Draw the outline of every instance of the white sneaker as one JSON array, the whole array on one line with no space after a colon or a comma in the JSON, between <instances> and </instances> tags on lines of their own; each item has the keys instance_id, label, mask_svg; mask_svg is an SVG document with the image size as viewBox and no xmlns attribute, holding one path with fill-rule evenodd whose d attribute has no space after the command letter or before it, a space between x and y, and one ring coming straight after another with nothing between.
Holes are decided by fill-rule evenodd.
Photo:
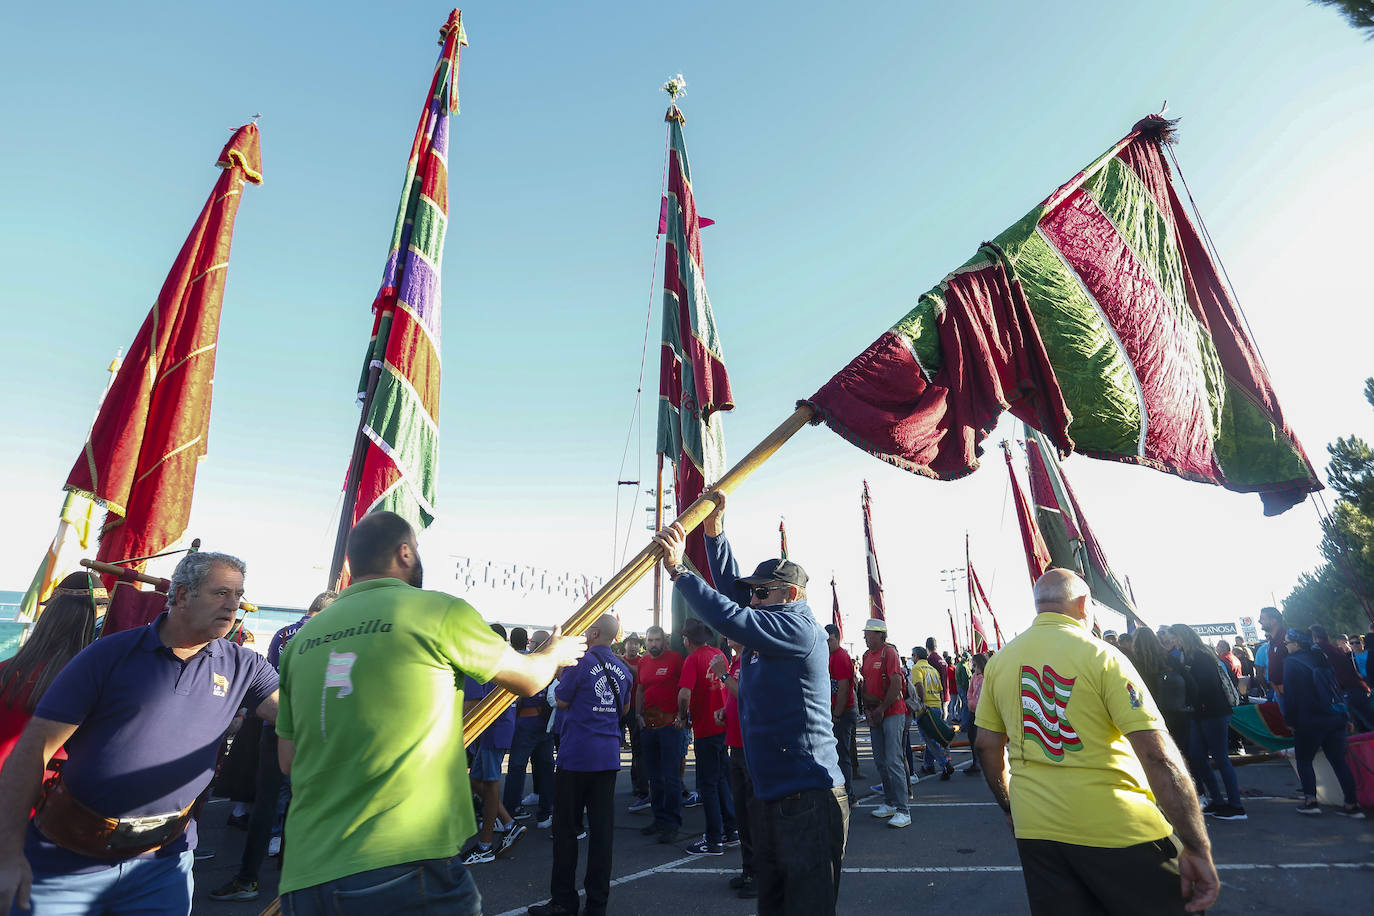
<instances>
[{"instance_id":1,"label":"white sneaker","mask_svg":"<svg viewBox=\"0 0 1374 916\"><path fill-rule=\"evenodd\" d=\"M920 777L916 774L911 774L908 779L909 785L916 785L920 781Z\"/></svg>"},{"instance_id":2,"label":"white sneaker","mask_svg":"<svg viewBox=\"0 0 1374 916\"><path fill-rule=\"evenodd\" d=\"M531 807L538 805L541 797L536 793L530 793L522 799L521 804L522 806Z\"/></svg>"},{"instance_id":3,"label":"white sneaker","mask_svg":"<svg viewBox=\"0 0 1374 916\"><path fill-rule=\"evenodd\" d=\"M898 811L893 814L888 822L888 826L892 828L903 828L911 825L911 818L909 814Z\"/></svg>"},{"instance_id":4,"label":"white sneaker","mask_svg":"<svg viewBox=\"0 0 1374 916\"><path fill-rule=\"evenodd\" d=\"M551 829L553 822L553 818L551 814L548 818L537 822L536 826L541 829Z\"/></svg>"},{"instance_id":5,"label":"white sneaker","mask_svg":"<svg viewBox=\"0 0 1374 916\"><path fill-rule=\"evenodd\" d=\"M269 842L268 849L268 857L274 857L280 854L282 843L282 838L279 836L272 836Z\"/></svg>"},{"instance_id":6,"label":"white sneaker","mask_svg":"<svg viewBox=\"0 0 1374 916\"><path fill-rule=\"evenodd\" d=\"M888 818L892 817L898 813L898 809L893 806L882 804L876 808L871 812L872 816L878 818ZM909 817L907 822L909 824Z\"/></svg>"}]
</instances>

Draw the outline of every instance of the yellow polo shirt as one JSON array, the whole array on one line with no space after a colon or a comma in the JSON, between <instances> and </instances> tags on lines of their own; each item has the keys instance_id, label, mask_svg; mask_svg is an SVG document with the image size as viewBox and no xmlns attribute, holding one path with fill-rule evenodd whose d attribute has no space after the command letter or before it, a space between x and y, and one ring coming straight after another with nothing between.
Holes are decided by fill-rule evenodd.
<instances>
[{"instance_id":1,"label":"yellow polo shirt","mask_svg":"<svg viewBox=\"0 0 1374 916\"><path fill-rule=\"evenodd\" d=\"M1143 771L1124 734L1165 728L1152 698L1130 661L1116 649L1093 637L1078 620L1055 613L1039 613L1029 630L1012 640L988 662L976 719L976 726L1009 736L1010 794L1015 832L1018 839L1041 839L1094 847L1119 848L1159 840L1173 831L1158 808Z\"/></svg>"}]
</instances>

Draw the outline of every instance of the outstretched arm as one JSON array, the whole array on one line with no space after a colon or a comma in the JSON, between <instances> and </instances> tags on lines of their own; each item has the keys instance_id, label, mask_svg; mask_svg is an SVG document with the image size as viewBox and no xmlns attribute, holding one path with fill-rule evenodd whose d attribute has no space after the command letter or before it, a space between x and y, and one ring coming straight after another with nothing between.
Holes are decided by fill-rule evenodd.
<instances>
[{"instance_id":1,"label":"outstretched arm","mask_svg":"<svg viewBox=\"0 0 1374 916\"><path fill-rule=\"evenodd\" d=\"M1211 854L1209 838L1192 780L1171 739L1163 732L1155 730L1141 730L1126 735L1142 765L1157 802L1183 844L1179 859L1182 893L1188 912L1201 912L1211 907L1219 896L1220 882Z\"/></svg>"}]
</instances>

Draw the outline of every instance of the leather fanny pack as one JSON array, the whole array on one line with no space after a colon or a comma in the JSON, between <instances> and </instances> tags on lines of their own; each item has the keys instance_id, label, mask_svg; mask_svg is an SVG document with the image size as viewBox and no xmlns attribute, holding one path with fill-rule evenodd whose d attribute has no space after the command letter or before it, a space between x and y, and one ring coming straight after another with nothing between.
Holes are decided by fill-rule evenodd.
<instances>
[{"instance_id":1,"label":"leather fanny pack","mask_svg":"<svg viewBox=\"0 0 1374 916\"><path fill-rule=\"evenodd\" d=\"M647 728L660 728L673 724L676 718L674 714L666 712L657 707L644 706L642 714Z\"/></svg>"},{"instance_id":2,"label":"leather fanny pack","mask_svg":"<svg viewBox=\"0 0 1374 916\"><path fill-rule=\"evenodd\" d=\"M182 811L159 815L118 818L106 817L94 811L75 798L59 776L48 785L34 816L34 824L45 837L65 849L93 858L108 860L126 859L159 849L181 836L190 822L195 802Z\"/></svg>"}]
</instances>

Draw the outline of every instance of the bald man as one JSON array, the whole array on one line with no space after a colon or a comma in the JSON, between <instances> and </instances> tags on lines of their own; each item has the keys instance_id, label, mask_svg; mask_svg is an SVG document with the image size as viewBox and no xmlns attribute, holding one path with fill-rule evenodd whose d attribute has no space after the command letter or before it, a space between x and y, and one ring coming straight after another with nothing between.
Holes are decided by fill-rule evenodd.
<instances>
[{"instance_id":1,"label":"bald man","mask_svg":"<svg viewBox=\"0 0 1374 916\"><path fill-rule=\"evenodd\" d=\"M605 916L611 880L614 815L614 789L620 765L620 722L631 700L633 680L628 666L609 649L619 636L619 620L612 614L603 614L586 632L587 652L577 665L563 670L555 691L560 739L555 786L552 830L554 846L549 902L528 908L536 916L578 915L580 909L577 888L578 837L585 815L588 833L588 857L583 883L588 898L581 912L590 916Z\"/></svg>"},{"instance_id":2,"label":"bald man","mask_svg":"<svg viewBox=\"0 0 1374 916\"><path fill-rule=\"evenodd\" d=\"M1035 585L1036 618L1030 628L990 659L976 716L976 750L989 785L1015 836L1033 914L1095 912L1153 914L1201 912L1216 902L1220 886L1194 785L1140 676L1122 652L1089 634L1088 584L1069 570L1051 569Z\"/></svg>"}]
</instances>

